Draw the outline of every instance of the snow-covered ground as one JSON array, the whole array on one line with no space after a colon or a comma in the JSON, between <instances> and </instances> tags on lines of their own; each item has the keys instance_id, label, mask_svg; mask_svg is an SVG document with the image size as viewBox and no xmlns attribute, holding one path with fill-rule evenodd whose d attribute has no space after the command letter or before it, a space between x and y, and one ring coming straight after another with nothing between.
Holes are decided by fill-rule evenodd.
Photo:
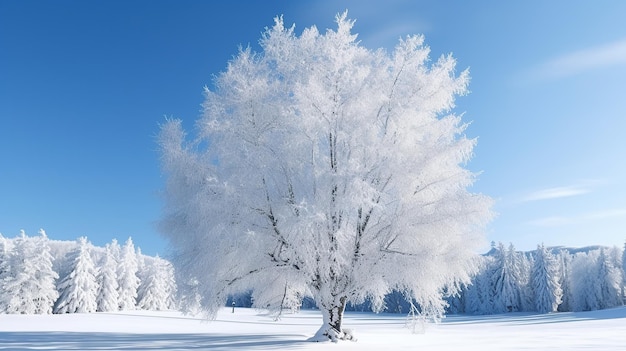
<instances>
[{"instance_id":1,"label":"snow-covered ground","mask_svg":"<svg viewBox=\"0 0 626 351\"><path fill-rule=\"evenodd\" d=\"M318 311L308 311L286 315L277 322L255 310L239 308L232 314L229 308L222 310L215 321L208 322L176 312L151 312L141 311L110 313L53 315L0 315L0 350L266 350L456 350L582 350L626 350L626 307L601 311L539 315L523 313L488 316L448 316L441 324L428 326L425 334L412 334L406 327L405 315L362 313L347 313L344 324L356 332L359 340L355 342L325 343L313 343L305 341L320 327L321 317Z\"/></svg>"}]
</instances>

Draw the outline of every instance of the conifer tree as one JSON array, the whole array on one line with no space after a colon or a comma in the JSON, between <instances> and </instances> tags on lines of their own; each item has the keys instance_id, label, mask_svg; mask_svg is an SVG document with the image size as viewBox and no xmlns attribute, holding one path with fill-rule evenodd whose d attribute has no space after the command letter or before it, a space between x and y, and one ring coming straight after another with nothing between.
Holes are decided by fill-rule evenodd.
<instances>
[{"instance_id":1,"label":"conifer tree","mask_svg":"<svg viewBox=\"0 0 626 351\"><path fill-rule=\"evenodd\" d=\"M169 263L157 256L150 265L146 265L146 272L139 288L139 298L137 304L139 308L149 310L165 310L173 307L173 297L175 293L175 288L173 272Z\"/></svg>"},{"instance_id":2,"label":"conifer tree","mask_svg":"<svg viewBox=\"0 0 626 351\"><path fill-rule=\"evenodd\" d=\"M543 244L537 247L534 263L532 270L531 279L532 289L536 311L541 313L556 312L559 304L562 302L562 291L559 282L559 276L558 263L550 252L549 253Z\"/></svg>"},{"instance_id":3,"label":"conifer tree","mask_svg":"<svg viewBox=\"0 0 626 351\"><path fill-rule=\"evenodd\" d=\"M561 250L558 255L557 259L559 267L559 283L561 287L562 293L562 301L557 310L560 312L572 311L572 302L571 271L571 265L572 257L570 253L565 250Z\"/></svg>"},{"instance_id":4,"label":"conifer tree","mask_svg":"<svg viewBox=\"0 0 626 351\"><path fill-rule=\"evenodd\" d=\"M97 311L102 312L106 312L117 311L119 308L118 302L119 298L118 292L117 271L117 266L118 264L115 258L112 244L107 244L105 247L105 253L97 275L98 288L97 303Z\"/></svg>"},{"instance_id":5,"label":"conifer tree","mask_svg":"<svg viewBox=\"0 0 626 351\"><path fill-rule=\"evenodd\" d=\"M10 248L9 241L5 237L0 234L0 313L4 313L7 307L6 304L8 302L4 296L5 294L5 286L4 288L5 280L9 279L11 273L9 261L10 257Z\"/></svg>"},{"instance_id":6,"label":"conifer tree","mask_svg":"<svg viewBox=\"0 0 626 351\"><path fill-rule=\"evenodd\" d=\"M587 252L579 252L574 255L572 261L571 279L572 285L572 311L584 311L597 310L601 307L599 300L600 296L598 280L598 271L597 267L599 250Z\"/></svg>"},{"instance_id":7,"label":"conifer tree","mask_svg":"<svg viewBox=\"0 0 626 351\"><path fill-rule=\"evenodd\" d=\"M621 295L621 287L620 287L622 279L618 270L604 248L601 248L599 254L597 264L597 281L599 293L599 308L603 309L615 307L621 305L622 301Z\"/></svg>"},{"instance_id":8,"label":"conifer tree","mask_svg":"<svg viewBox=\"0 0 626 351\"><path fill-rule=\"evenodd\" d=\"M56 289L56 282L59 277L58 273L54 271L53 266L54 257L53 258L49 244L49 240L44 230L40 228L39 232L39 236L35 238L35 245L36 249L34 259L37 265L37 269L36 278L39 283L38 286L40 295L37 299L37 304L36 313L41 314L52 314L54 303L58 297L58 293Z\"/></svg>"},{"instance_id":9,"label":"conifer tree","mask_svg":"<svg viewBox=\"0 0 626 351\"><path fill-rule=\"evenodd\" d=\"M493 291L491 283L494 272L494 259L491 257L478 257L478 271L472 280L472 284L465 289L465 312L471 314L487 314L494 313L494 300Z\"/></svg>"},{"instance_id":10,"label":"conifer tree","mask_svg":"<svg viewBox=\"0 0 626 351\"><path fill-rule=\"evenodd\" d=\"M10 273L4 278L4 294L1 296L5 312L16 314L50 314L58 295L55 285L58 275L53 269L53 258L50 252L47 236L44 231L40 229L40 236L36 238L28 238L23 230L15 241L9 259Z\"/></svg>"},{"instance_id":11,"label":"conifer tree","mask_svg":"<svg viewBox=\"0 0 626 351\"><path fill-rule=\"evenodd\" d=\"M67 276L59 283L58 288L60 292L60 296L55 305L54 312L58 314L69 313L87 313L96 312L97 308L98 285L96 278L97 272L91 257L91 248L86 237L79 237L76 248L68 253L68 261L71 265L71 269Z\"/></svg>"},{"instance_id":12,"label":"conifer tree","mask_svg":"<svg viewBox=\"0 0 626 351\"><path fill-rule=\"evenodd\" d=\"M520 284L520 272L517 263L515 250L511 243L507 251L502 243L499 243L496 255L494 257L494 269L492 277L494 304L494 312L512 312L519 311L521 307Z\"/></svg>"},{"instance_id":13,"label":"conifer tree","mask_svg":"<svg viewBox=\"0 0 626 351\"><path fill-rule=\"evenodd\" d=\"M517 277L517 282L520 298L520 305L518 309L520 311L529 311L534 309L533 296L530 280L531 280L531 273L534 262L532 256L524 253L516 251L511 243L510 249L512 249L514 262L516 267Z\"/></svg>"},{"instance_id":14,"label":"conifer tree","mask_svg":"<svg viewBox=\"0 0 626 351\"><path fill-rule=\"evenodd\" d=\"M620 266L622 270L622 282L621 287L622 285L622 304L626 306L626 243L624 243L624 246L622 250L622 261Z\"/></svg>"},{"instance_id":15,"label":"conifer tree","mask_svg":"<svg viewBox=\"0 0 626 351\"><path fill-rule=\"evenodd\" d=\"M140 282L137 276L138 268L137 258L132 238L129 237L126 242L122 250L117 270L118 276L118 306L120 310L132 310L136 308L137 290L139 286Z\"/></svg>"}]
</instances>

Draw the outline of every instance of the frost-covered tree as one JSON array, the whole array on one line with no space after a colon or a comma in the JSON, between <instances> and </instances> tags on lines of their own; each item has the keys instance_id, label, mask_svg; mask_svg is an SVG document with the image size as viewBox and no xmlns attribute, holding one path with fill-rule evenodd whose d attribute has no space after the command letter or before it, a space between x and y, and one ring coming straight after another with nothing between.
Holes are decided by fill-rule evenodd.
<instances>
[{"instance_id":1,"label":"frost-covered tree","mask_svg":"<svg viewBox=\"0 0 626 351\"><path fill-rule=\"evenodd\" d=\"M562 302L558 307L558 311L561 312L572 311L572 304L573 296L572 298L571 277L571 267L572 255L565 250L561 250L558 254L557 259L559 266L559 285L561 286L562 294Z\"/></svg>"},{"instance_id":2,"label":"frost-covered tree","mask_svg":"<svg viewBox=\"0 0 626 351\"><path fill-rule=\"evenodd\" d=\"M97 278L98 285L97 306L97 311L102 312L107 312L116 311L120 308L118 303L119 299L117 276L117 261L114 255L112 243L105 246L105 253L99 268Z\"/></svg>"},{"instance_id":3,"label":"frost-covered tree","mask_svg":"<svg viewBox=\"0 0 626 351\"><path fill-rule=\"evenodd\" d=\"M137 294L136 299L137 305L135 306L139 307L139 301L143 298L142 294L144 290L142 288L144 281L150 273L149 270L151 267L146 262L145 256L143 255L140 247L137 247L135 251L136 257L137 266L137 270L136 275L139 281L139 284L137 288Z\"/></svg>"},{"instance_id":4,"label":"frost-covered tree","mask_svg":"<svg viewBox=\"0 0 626 351\"><path fill-rule=\"evenodd\" d=\"M178 286L176 297L178 307L183 313L188 314L196 315L202 311L202 307L201 298L199 291L199 284L197 279L193 279L189 280L181 279L181 275L177 275L176 281Z\"/></svg>"},{"instance_id":5,"label":"frost-covered tree","mask_svg":"<svg viewBox=\"0 0 626 351\"><path fill-rule=\"evenodd\" d=\"M118 282L118 306L120 310L133 310L136 306L137 292L140 282L138 276L137 278L138 266L137 257L132 239L129 237L122 249L120 258L118 262L117 274Z\"/></svg>"},{"instance_id":6,"label":"frost-covered tree","mask_svg":"<svg viewBox=\"0 0 626 351\"><path fill-rule=\"evenodd\" d=\"M174 278L174 273L171 264L167 261L160 258L156 257L151 264L145 264L145 273L138 290L138 294L139 298L137 304L139 308L147 310L165 310L174 307L174 297L176 292L176 288Z\"/></svg>"},{"instance_id":7,"label":"frost-covered tree","mask_svg":"<svg viewBox=\"0 0 626 351\"><path fill-rule=\"evenodd\" d=\"M599 250L587 252L579 252L574 255L572 261L571 278L572 294L573 298L572 303L572 311L587 311L600 309L600 304L599 299L600 295L598 287L597 265Z\"/></svg>"},{"instance_id":8,"label":"frost-covered tree","mask_svg":"<svg viewBox=\"0 0 626 351\"><path fill-rule=\"evenodd\" d=\"M532 311L535 306L533 299L533 291L532 291L530 279L532 268L534 264L534 259L532 255L527 255L523 252L516 252L514 256L515 264L517 268L518 280L518 285L520 292L520 311ZM513 243L511 247L514 251Z\"/></svg>"},{"instance_id":9,"label":"frost-covered tree","mask_svg":"<svg viewBox=\"0 0 626 351\"><path fill-rule=\"evenodd\" d=\"M9 273L4 279L3 284L2 305L6 313L21 314L50 314L58 295L55 284L58 275L53 269L53 260L48 243L48 239L44 231L40 230L40 236L35 238L28 238L23 230L18 238L16 238L8 260L10 269Z\"/></svg>"},{"instance_id":10,"label":"frost-covered tree","mask_svg":"<svg viewBox=\"0 0 626 351\"><path fill-rule=\"evenodd\" d=\"M572 285L574 301L572 308L575 311L595 310L617 306L621 304L620 290L620 277L610 258L603 248L585 254L581 253L576 254L572 262Z\"/></svg>"},{"instance_id":11,"label":"frost-covered tree","mask_svg":"<svg viewBox=\"0 0 626 351\"><path fill-rule=\"evenodd\" d=\"M58 296L56 289L56 281L59 277L58 273L54 271L53 266L54 257L52 256L48 238L44 230L40 228L39 236L34 238L35 248L35 253L33 257L36 271L35 275L36 283L36 290L39 296L35 300L36 309L34 313L43 314L51 314L54 303Z\"/></svg>"},{"instance_id":12,"label":"frost-covered tree","mask_svg":"<svg viewBox=\"0 0 626 351\"><path fill-rule=\"evenodd\" d=\"M497 251L494 257L494 267L492 275L492 285L494 300L494 306L493 310L495 313L520 311L522 307L522 299L521 294L522 288L519 261L516 256L517 254L512 244L510 245L508 251L503 244L499 243Z\"/></svg>"},{"instance_id":13,"label":"frost-covered tree","mask_svg":"<svg viewBox=\"0 0 626 351\"><path fill-rule=\"evenodd\" d=\"M9 260L10 256L10 249L11 249L9 241L5 237L0 234L0 292L4 292L3 286L3 282L6 277L8 277L10 270ZM0 311L4 310L0 305ZM1 297L0 300L1 302Z\"/></svg>"},{"instance_id":14,"label":"frost-covered tree","mask_svg":"<svg viewBox=\"0 0 626 351\"><path fill-rule=\"evenodd\" d=\"M494 268L494 259L491 257L478 257L478 272L472 279L471 284L464 291L464 312L470 314L489 314L494 312L494 301L493 290L491 284Z\"/></svg>"},{"instance_id":15,"label":"frost-covered tree","mask_svg":"<svg viewBox=\"0 0 626 351\"><path fill-rule=\"evenodd\" d=\"M112 256L116 262L119 262L121 258L121 248L119 242L114 238L109 245L110 247L110 251Z\"/></svg>"},{"instance_id":16,"label":"frost-covered tree","mask_svg":"<svg viewBox=\"0 0 626 351\"><path fill-rule=\"evenodd\" d=\"M616 266L614 266L614 262L603 247L601 248L599 254L597 262L597 281L599 293L599 308L602 309L615 307L622 304L621 291L621 283L622 279Z\"/></svg>"},{"instance_id":17,"label":"frost-covered tree","mask_svg":"<svg viewBox=\"0 0 626 351\"><path fill-rule=\"evenodd\" d=\"M622 285L621 283L622 289L622 298L623 304L626 304L626 243L625 243L622 252L622 257L621 255L622 260L621 262L622 278Z\"/></svg>"},{"instance_id":18,"label":"frost-covered tree","mask_svg":"<svg viewBox=\"0 0 626 351\"><path fill-rule=\"evenodd\" d=\"M68 275L64 277L58 285L60 295L54 307L54 313L60 314L69 313L89 313L96 312L97 308L97 304L98 286L96 278L97 272L91 256L91 246L86 237L79 237L76 248L68 253L68 261L71 266Z\"/></svg>"},{"instance_id":19,"label":"frost-covered tree","mask_svg":"<svg viewBox=\"0 0 626 351\"><path fill-rule=\"evenodd\" d=\"M541 313L556 312L559 305L562 301L562 290L559 281L559 267L558 263L552 254L541 244L537 248L531 275L531 285L534 298L535 310Z\"/></svg>"},{"instance_id":20,"label":"frost-covered tree","mask_svg":"<svg viewBox=\"0 0 626 351\"><path fill-rule=\"evenodd\" d=\"M262 35L260 54L244 48L215 79L215 90L207 89L203 117L199 122L195 141L187 141L178 119L163 124L160 136L163 169L167 179L162 230L174 249L176 269L184 271L187 282L196 279L204 308L212 318L230 295L252 289L255 306L279 311L283 308L298 308L303 295L312 297L323 315L323 324L314 339L344 339L342 316L346 304L370 300L375 311L384 308L384 295L395 289L419 304L424 314L439 315L444 310L443 289L469 280L470 259L482 237L483 226L490 218L491 198L467 191L476 176L463 167L470 159L476 140L465 137L466 124L452 112L456 96L466 94L469 80L468 70L455 75L455 61L449 54L431 62L422 36L410 36L401 41L392 53L364 49L351 31L353 23L345 14L337 16L337 29L322 34L314 27L305 29L299 37L279 19Z\"/></svg>"}]
</instances>

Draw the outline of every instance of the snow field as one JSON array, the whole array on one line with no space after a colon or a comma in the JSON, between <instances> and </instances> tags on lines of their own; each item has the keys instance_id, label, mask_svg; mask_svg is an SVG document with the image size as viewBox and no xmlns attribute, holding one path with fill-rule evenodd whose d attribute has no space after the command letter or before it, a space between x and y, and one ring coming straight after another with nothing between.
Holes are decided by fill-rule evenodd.
<instances>
[{"instance_id":1,"label":"snow field","mask_svg":"<svg viewBox=\"0 0 626 351\"><path fill-rule=\"evenodd\" d=\"M424 334L412 334L406 327L406 317L400 314L346 313L344 325L356 331L358 342L316 343L305 341L321 326L321 314L317 310L285 315L277 322L253 309L237 308L233 314L230 308L221 309L216 320L207 322L200 317L186 316L178 312L132 311L105 313L51 315L0 315L0 350L236 350L417 350L590 350L626 350L626 306L602 311L544 314L516 313L486 316L448 316L441 324L428 326Z\"/></svg>"}]
</instances>

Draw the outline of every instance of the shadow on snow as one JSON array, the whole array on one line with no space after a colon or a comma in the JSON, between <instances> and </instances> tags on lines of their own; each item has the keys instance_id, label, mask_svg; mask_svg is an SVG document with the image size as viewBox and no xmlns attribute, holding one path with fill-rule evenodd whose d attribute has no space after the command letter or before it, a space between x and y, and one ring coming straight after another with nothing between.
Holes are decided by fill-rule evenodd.
<instances>
[{"instance_id":1,"label":"shadow on snow","mask_svg":"<svg viewBox=\"0 0 626 351\"><path fill-rule=\"evenodd\" d=\"M558 323L575 322L587 320L606 320L611 319L626 318L626 307L618 307L612 309L578 312L559 312L543 314L539 314L528 312L519 312L491 315L452 315L445 319L445 323L452 324L469 324L492 323L498 323L504 325L520 325L543 324Z\"/></svg>"},{"instance_id":2,"label":"shadow on snow","mask_svg":"<svg viewBox=\"0 0 626 351\"><path fill-rule=\"evenodd\" d=\"M306 337L297 335L268 335L194 334L135 334L80 332L0 332L0 350L37 350L46 349L71 350L101 350L105 349L126 350L248 350L297 349L311 343L305 341Z\"/></svg>"}]
</instances>

